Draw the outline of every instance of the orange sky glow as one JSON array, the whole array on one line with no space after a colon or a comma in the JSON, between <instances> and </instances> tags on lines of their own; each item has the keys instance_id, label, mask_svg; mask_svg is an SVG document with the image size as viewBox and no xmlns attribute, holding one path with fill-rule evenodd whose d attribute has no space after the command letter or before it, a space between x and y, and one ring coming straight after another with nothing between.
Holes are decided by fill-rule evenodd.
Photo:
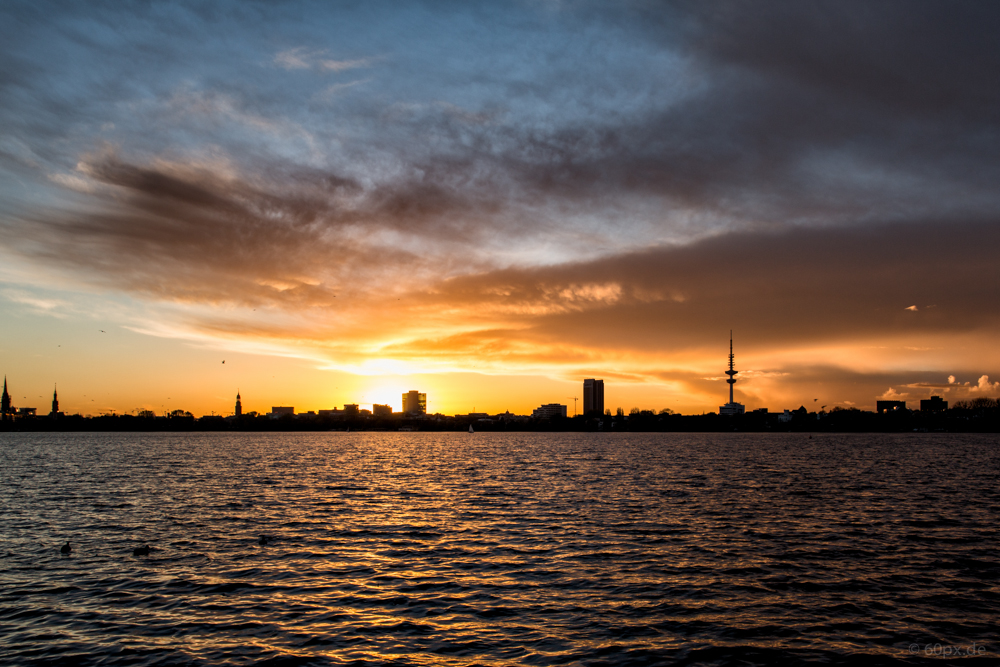
<instances>
[{"instance_id":1,"label":"orange sky glow","mask_svg":"<svg viewBox=\"0 0 1000 667\"><path fill-rule=\"evenodd\" d=\"M331 5L304 23L271 9L206 17L164 7L117 12L80 6L56 18L25 13L2 47L0 122L0 372L7 374L15 404L47 412L54 384L64 411L91 414L145 410L229 414L239 389L246 411L288 404L301 411L386 402L398 410L404 390L426 391L431 413L528 412L544 402L572 405L586 377L606 380L606 408L715 412L729 397L723 373L732 329L739 373L735 398L751 409L873 407L878 397L963 399L1000 394L998 353L1000 154L995 35L970 28L960 38L912 18L920 39L899 37L900 22L873 10L868 22L830 40L830 21L794 12L770 22L764 9L725 12L580 3L445 9L432 4L394 13ZM895 39L887 59L881 30Z\"/></svg>"}]
</instances>

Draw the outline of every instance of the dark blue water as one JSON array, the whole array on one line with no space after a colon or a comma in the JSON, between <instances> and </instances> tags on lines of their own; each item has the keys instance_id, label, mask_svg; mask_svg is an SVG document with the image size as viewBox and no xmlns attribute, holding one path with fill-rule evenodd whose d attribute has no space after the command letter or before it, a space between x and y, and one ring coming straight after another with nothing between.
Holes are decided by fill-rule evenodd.
<instances>
[{"instance_id":1,"label":"dark blue water","mask_svg":"<svg viewBox=\"0 0 1000 667\"><path fill-rule=\"evenodd\" d=\"M265 664L531 665L728 664L939 664L944 656L968 664L1000 664L1000 539L1000 445L996 436L911 435L790 435L325 433L321 434L5 434L0 439L0 664L166 665ZM149 543L150 556L133 556L133 548ZM74 551L63 557L58 548L69 539Z\"/></svg>"}]
</instances>

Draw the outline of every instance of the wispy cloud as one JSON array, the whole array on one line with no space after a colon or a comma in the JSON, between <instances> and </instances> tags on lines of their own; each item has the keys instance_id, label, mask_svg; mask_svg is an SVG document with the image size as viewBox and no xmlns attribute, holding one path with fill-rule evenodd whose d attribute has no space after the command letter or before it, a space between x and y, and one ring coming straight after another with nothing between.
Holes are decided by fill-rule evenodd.
<instances>
[{"instance_id":1,"label":"wispy cloud","mask_svg":"<svg viewBox=\"0 0 1000 667\"><path fill-rule=\"evenodd\" d=\"M70 305L69 302L59 298L40 296L31 292L14 288L9 288L0 290L0 294L9 301L28 306L34 311L60 317L64 316L61 310L66 308Z\"/></svg>"},{"instance_id":2,"label":"wispy cloud","mask_svg":"<svg viewBox=\"0 0 1000 667\"><path fill-rule=\"evenodd\" d=\"M334 95L344 90L370 82L372 78L365 78L343 83L329 85L324 89L322 94L327 97Z\"/></svg>"},{"instance_id":3,"label":"wispy cloud","mask_svg":"<svg viewBox=\"0 0 1000 667\"><path fill-rule=\"evenodd\" d=\"M276 53L273 62L280 67L287 70L304 69L312 69L330 72L338 72L362 68L368 68L383 60L384 56L337 60L329 57L328 51L321 49L309 49L305 47L297 47Z\"/></svg>"}]
</instances>

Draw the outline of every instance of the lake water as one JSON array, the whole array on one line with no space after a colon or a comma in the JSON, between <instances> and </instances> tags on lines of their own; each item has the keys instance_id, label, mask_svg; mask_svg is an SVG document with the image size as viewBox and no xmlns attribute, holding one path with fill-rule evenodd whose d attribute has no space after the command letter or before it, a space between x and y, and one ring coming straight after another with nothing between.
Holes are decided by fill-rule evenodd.
<instances>
[{"instance_id":1,"label":"lake water","mask_svg":"<svg viewBox=\"0 0 1000 667\"><path fill-rule=\"evenodd\" d=\"M244 434L2 434L0 444L0 664L168 665L263 664L533 665L758 664L923 664L961 655L963 664L1000 664L1000 539L1000 441L997 436L744 434L252 433ZM149 543L150 556L133 556L133 548ZM74 549L68 557L58 551L68 539Z\"/></svg>"}]
</instances>

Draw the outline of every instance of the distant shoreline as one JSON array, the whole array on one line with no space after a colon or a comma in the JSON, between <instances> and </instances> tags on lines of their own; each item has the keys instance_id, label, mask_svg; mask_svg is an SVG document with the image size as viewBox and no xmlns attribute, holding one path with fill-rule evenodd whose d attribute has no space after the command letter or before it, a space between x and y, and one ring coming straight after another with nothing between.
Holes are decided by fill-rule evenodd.
<instances>
[{"instance_id":1,"label":"distant shoreline","mask_svg":"<svg viewBox=\"0 0 1000 667\"><path fill-rule=\"evenodd\" d=\"M624 417L574 417L539 420L514 420L476 419L438 415L414 418L377 419L361 417L351 419L302 416L284 416L278 419L263 417L141 417L123 415L40 417L0 422L0 432L264 432L391 431L432 432L467 431L470 425L478 432L704 432L901 433L905 432L1000 433L1000 411L951 410L938 412L910 412L899 414L880 414L855 410L844 410L827 413L751 413L735 416L724 416L713 413L702 415L657 415L646 413Z\"/></svg>"}]
</instances>

